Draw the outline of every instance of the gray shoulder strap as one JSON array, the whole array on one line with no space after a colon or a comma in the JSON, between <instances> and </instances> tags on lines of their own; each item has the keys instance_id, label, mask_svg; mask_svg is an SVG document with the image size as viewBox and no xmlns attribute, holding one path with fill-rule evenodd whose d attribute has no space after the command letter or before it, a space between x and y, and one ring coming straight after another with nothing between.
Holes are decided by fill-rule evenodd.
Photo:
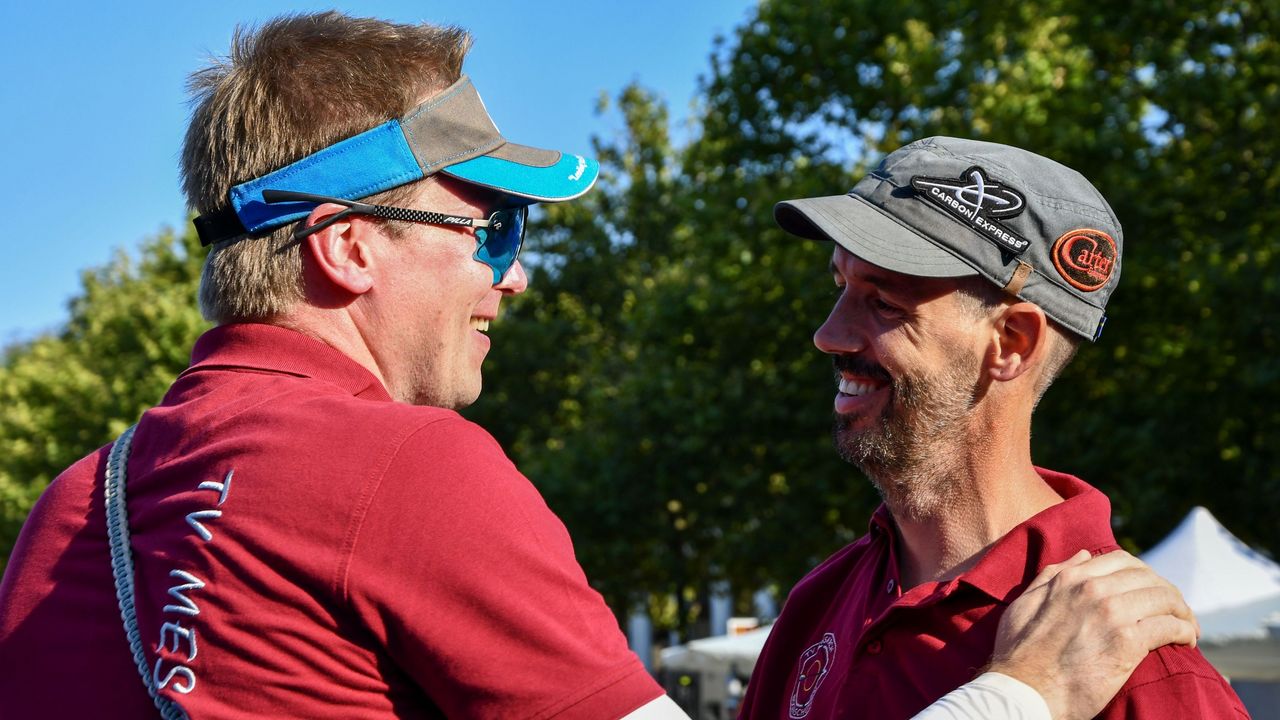
<instances>
[{"instance_id":1,"label":"gray shoulder strap","mask_svg":"<svg viewBox=\"0 0 1280 720\"><path fill-rule=\"evenodd\" d=\"M178 704L158 693L153 675L147 664L138 626L134 594L134 573L125 493L127 461L136 424L123 432L112 446L105 471L104 490L112 570L121 618L134 660L148 694L152 697L164 720L187 720L187 714Z\"/></svg>"}]
</instances>

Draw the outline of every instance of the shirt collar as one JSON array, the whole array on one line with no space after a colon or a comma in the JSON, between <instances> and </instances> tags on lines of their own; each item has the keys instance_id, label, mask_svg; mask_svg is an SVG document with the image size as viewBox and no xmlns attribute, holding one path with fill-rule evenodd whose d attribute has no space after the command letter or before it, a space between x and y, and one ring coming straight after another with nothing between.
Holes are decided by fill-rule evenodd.
<instances>
[{"instance_id":1,"label":"shirt collar","mask_svg":"<svg viewBox=\"0 0 1280 720\"><path fill-rule=\"evenodd\" d=\"M324 381L340 387L354 396L370 400L389 401L393 400L380 381L365 368L346 355L325 343L296 331L278 326L253 323L238 323L218 326L206 332L196 341L192 353L192 363L182 376L208 369L248 369L286 374Z\"/></svg>"},{"instance_id":2,"label":"shirt collar","mask_svg":"<svg viewBox=\"0 0 1280 720\"><path fill-rule=\"evenodd\" d=\"M1012 602L1046 565L1064 561L1083 548L1094 554L1114 549L1116 545L1110 522L1110 503L1105 495L1077 477L1036 467L1038 474L1063 500L1017 525L991 546L975 566L958 577L957 581L972 586L1002 603ZM884 535L894 556L899 554L896 547L898 540L892 516L886 505L881 504L870 520L870 533Z\"/></svg>"}]
</instances>

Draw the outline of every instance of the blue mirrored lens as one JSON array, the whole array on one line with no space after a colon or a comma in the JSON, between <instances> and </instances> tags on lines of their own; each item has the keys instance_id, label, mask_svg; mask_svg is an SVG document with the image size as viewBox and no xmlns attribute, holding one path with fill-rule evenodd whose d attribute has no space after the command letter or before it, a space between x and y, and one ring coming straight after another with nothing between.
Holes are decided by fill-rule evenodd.
<instances>
[{"instance_id":1,"label":"blue mirrored lens","mask_svg":"<svg viewBox=\"0 0 1280 720\"><path fill-rule=\"evenodd\" d=\"M494 285L498 284L517 259L523 240L527 208L522 207L498 212L491 216L491 223L497 223L501 226L475 229L478 245L474 258L490 267L494 274Z\"/></svg>"}]
</instances>

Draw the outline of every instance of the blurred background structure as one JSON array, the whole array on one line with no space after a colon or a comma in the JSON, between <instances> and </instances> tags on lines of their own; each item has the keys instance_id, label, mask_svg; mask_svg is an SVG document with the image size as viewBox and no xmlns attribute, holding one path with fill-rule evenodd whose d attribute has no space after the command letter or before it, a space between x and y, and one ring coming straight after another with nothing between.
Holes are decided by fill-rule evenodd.
<instances>
[{"instance_id":1,"label":"blurred background structure","mask_svg":"<svg viewBox=\"0 0 1280 720\"><path fill-rule=\"evenodd\" d=\"M1152 568L1178 586L1201 623L1200 649L1213 665L1230 679L1238 694L1256 718L1280 717L1280 565L1239 540L1203 507L1195 507L1166 538L1141 556Z\"/></svg>"},{"instance_id":2,"label":"blurred background structure","mask_svg":"<svg viewBox=\"0 0 1280 720\"><path fill-rule=\"evenodd\" d=\"M878 499L869 483L835 457L829 442L831 367L809 340L832 304L827 247L786 238L772 223L772 205L779 199L843 192L886 152L916 138L943 133L1011 143L1057 159L1087 175L1111 201L1126 229L1122 277L1101 342L1083 349L1037 411L1033 455L1042 465L1080 476L1111 496L1117 538L1135 553L1154 546L1200 505L1263 560L1280 551L1280 145L1273 120L1280 115L1280 2L1137 0L1131 3L817 0L733 9L733 29L700 50L704 60L688 122L672 122L672 104L685 101L641 81L609 88L603 117L619 127L592 140L605 172L600 187L584 200L540 212L530 238L531 288L495 323L484 396L467 414L492 430L570 528L581 563L620 618L648 618L651 662L662 648L711 634L727 615L755 616L760 588L778 601L807 569L862 533ZM53 329L9 343L0 366L0 559L39 493L63 466L112 438L159 398L204 326L193 304L201 254L189 230L167 231L85 273L66 320ZM555 94L556 77L519 77L539 93ZM491 29L476 21L478 63ZM1255 633L1264 668L1280 665ZM669 44L658 34L645 39L659 56ZM490 106L503 129L512 113Z\"/></svg>"}]
</instances>

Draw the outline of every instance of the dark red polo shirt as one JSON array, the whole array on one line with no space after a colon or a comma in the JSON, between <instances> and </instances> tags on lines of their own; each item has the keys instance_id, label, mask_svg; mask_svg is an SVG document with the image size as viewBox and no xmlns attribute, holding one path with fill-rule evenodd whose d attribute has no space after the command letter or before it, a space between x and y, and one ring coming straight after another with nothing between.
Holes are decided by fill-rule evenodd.
<instances>
[{"instance_id":1,"label":"dark red polo shirt","mask_svg":"<svg viewBox=\"0 0 1280 720\"><path fill-rule=\"evenodd\" d=\"M196 344L192 365L140 422L128 468L128 505L133 535L139 625L153 677L195 718L275 717L340 718L608 718L621 716L662 694L625 643L612 613L585 581L565 529L488 433L451 411L394 403L374 376L332 348L292 331L264 325L235 325L213 329ZM103 448L68 469L51 484L25 524L0 588L0 710L5 720L33 717L156 717L132 661L114 596L102 496Z\"/></svg>"},{"instance_id":2,"label":"dark red polo shirt","mask_svg":"<svg viewBox=\"0 0 1280 720\"><path fill-rule=\"evenodd\" d=\"M794 587L755 667L740 717L797 720L804 718L910 718L949 691L974 678L990 657L999 620L1005 609L1046 565L1063 561L1084 547L1095 554L1117 549L1110 526L1110 506L1106 496L1074 477L1039 469L1041 475L1065 500L1026 520L997 541L973 568L952 581L925 583L904 592L900 585L893 518L883 505L874 513L868 534L828 559ZM1244 718L1248 715L1232 690L1196 649L1166 646L1148 655L1100 718Z\"/></svg>"}]
</instances>

